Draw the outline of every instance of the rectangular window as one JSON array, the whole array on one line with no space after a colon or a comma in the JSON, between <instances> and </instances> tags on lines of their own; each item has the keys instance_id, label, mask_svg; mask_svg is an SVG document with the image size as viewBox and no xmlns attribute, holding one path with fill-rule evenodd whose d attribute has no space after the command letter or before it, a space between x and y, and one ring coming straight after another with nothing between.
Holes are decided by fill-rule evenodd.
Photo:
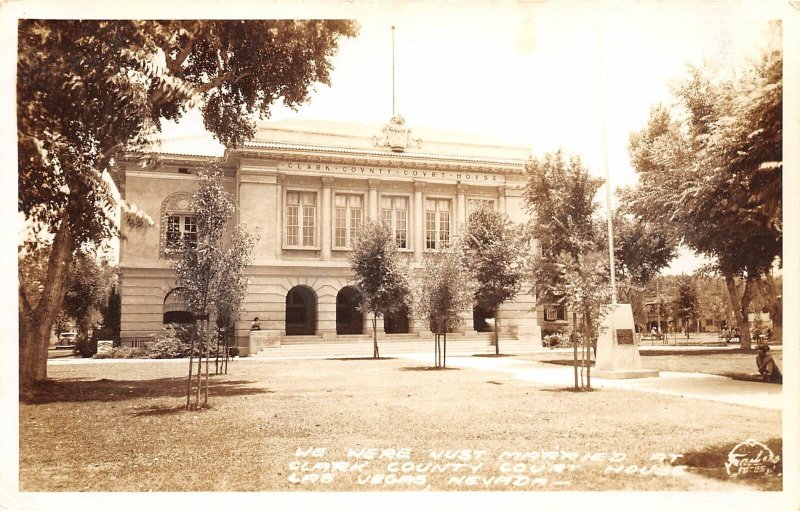
<instances>
[{"instance_id":1,"label":"rectangular window","mask_svg":"<svg viewBox=\"0 0 800 511\"><path fill-rule=\"evenodd\" d=\"M552 305L550 306L546 306L544 312L546 321L566 321L566 311L565 307L556 305Z\"/></svg>"},{"instance_id":2,"label":"rectangular window","mask_svg":"<svg viewBox=\"0 0 800 511\"><path fill-rule=\"evenodd\" d=\"M178 215L177 214L167 216L166 233L166 248L173 250L182 248L182 240L187 240L190 247L195 247L197 243L197 225L195 219L192 215Z\"/></svg>"},{"instance_id":3,"label":"rectangular window","mask_svg":"<svg viewBox=\"0 0 800 511\"><path fill-rule=\"evenodd\" d=\"M335 199L335 223L334 246L338 248L351 248L353 239L357 230L359 229L362 223L363 213L363 196L357 195L336 194Z\"/></svg>"},{"instance_id":4,"label":"rectangular window","mask_svg":"<svg viewBox=\"0 0 800 511\"><path fill-rule=\"evenodd\" d=\"M408 218L408 198L400 196L381 196L381 218L391 229L398 248L408 248L407 232Z\"/></svg>"},{"instance_id":5,"label":"rectangular window","mask_svg":"<svg viewBox=\"0 0 800 511\"><path fill-rule=\"evenodd\" d=\"M314 247L316 238L316 193L312 192L287 192L286 197L286 207L285 211L286 223L286 230L285 243L287 246L310 247Z\"/></svg>"},{"instance_id":6,"label":"rectangular window","mask_svg":"<svg viewBox=\"0 0 800 511\"><path fill-rule=\"evenodd\" d=\"M450 241L450 223L451 201L448 199L426 199L425 224L426 249L434 250L439 249L446 248Z\"/></svg>"}]
</instances>

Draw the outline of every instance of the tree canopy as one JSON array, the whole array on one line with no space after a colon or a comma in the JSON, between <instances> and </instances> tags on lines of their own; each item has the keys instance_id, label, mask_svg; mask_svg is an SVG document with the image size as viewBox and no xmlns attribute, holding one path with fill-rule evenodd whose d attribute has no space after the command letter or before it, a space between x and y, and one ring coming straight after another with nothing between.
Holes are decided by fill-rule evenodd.
<instances>
[{"instance_id":1,"label":"tree canopy","mask_svg":"<svg viewBox=\"0 0 800 511\"><path fill-rule=\"evenodd\" d=\"M78 246L121 234L114 215L116 200L103 174L121 152L145 148L150 135L159 131L162 119L177 120L190 108L201 107L206 128L225 145L238 145L255 133L255 117L269 117L271 105L278 100L293 108L308 100L315 83L330 84L331 57L337 52L339 38L356 36L356 23L340 20L28 20L18 23L17 111L19 209L35 229L45 229L54 235L41 297L35 309L27 308L21 294L20 378L23 387L46 378L46 343L64 292L65 270ZM139 227L152 221L137 209L121 201L126 220Z\"/></svg>"},{"instance_id":2,"label":"tree canopy","mask_svg":"<svg viewBox=\"0 0 800 511\"><path fill-rule=\"evenodd\" d=\"M497 355L499 354L498 317L497 311L500 305L516 296L521 289L525 271L524 259L528 246L524 226L514 226L506 216L483 204L470 215L462 233L462 248L466 264L477 283L475 294L475 305L481 309L493 312L495 321L494 340Z\"/></svg>"},{"instance_id":3,"label":"tree canopy","mask_svg":"<svg viewBox=\"0 0 800 511\"><path fill-rule=\"evenodd\" d=\"M750 339L747 333L747 309L757 281L765 275L782 254L782 49L770 47L756 63L730 78L691 68L688 74L674 89L677 106L670 108L660 105L653 108L647 126L631 136L629 148L632 162L639 176L639 184L624 194L628 210L696 251L713 259L715 269L725 277L742 335L742 347L749 347ZM743 291L737 293L734 279L741 277L746 281Z\"/></svg>"},{"instance_id":4,"label":"tree canopy","mask_svg":"<svg viewBox=\"0 0 800 511\"><path fill-rule=\"evenodd\" d=\"M373 316L373 335L374 347L373 356L378 359L379 353L377 342L377 317L384 317L389 313L397 312L407 306L410 298L410 289L406 266L398 251L392 230L386 223L369 220L357 230L353 242L353 247L348 257L352 271L355 277L355 286L361 291L362 298L359 310Z\"/></svg>"}]
</instances>

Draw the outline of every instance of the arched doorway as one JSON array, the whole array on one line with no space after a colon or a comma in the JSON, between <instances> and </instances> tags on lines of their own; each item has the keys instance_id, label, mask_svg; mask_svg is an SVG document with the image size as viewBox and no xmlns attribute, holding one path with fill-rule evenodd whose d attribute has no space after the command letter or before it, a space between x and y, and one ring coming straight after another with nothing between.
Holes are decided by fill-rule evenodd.
<instances>
[{"instance_id":1,"label":"arched doorway","mask_svg":"<svg viewBox=\"0 0 800 511\"><path fill-rule=\"evenodd\" d=\"M285 325L286 335L314 335L316 332L317 314L317 299L315 293L308 286L295 286L287 293L286 300L286 308Z\"/></svg>"},{"instance_id":2,"label":"arched doorway","mask_svg":"<svg viewBox=\"0 0 800 511\"><path fill-rule=\"evenodd\" d=\"M193 316L188 310L187 302L181 293L183 288L174 288L165 296L163 306L163 324L191 324L193 321Z\"/></svg>"},{"instance_id":3,"label":"arched doorway","mask_svg":"<svg viewBox=\"0 0 800 511\"><path fill-rule=\"evenodd\" d=\"M493 312L489 310L479 306L475 306L473 309L473 329L478 332L488 332L492 331L492 329L486 320L492 318L493 318Z\"/></svg>"},{"instance_id":4,"label":"arched doorway","mask_svg":"<svg viewBox=\"0 0 800 511\"><path fill-rule=\"evenodd\" d=\"M409 313L407 307L403 307L394 313L387 313L384 319L384 330L386 334L409 333Z\"/></svg>"},{"instance_id":5,"label":"arched doorway","mask_svg":"<svg viewBox=\"0 0 800 511\"><path fill-rule=\"evenodd\" d=\"M363 334L363 313L358 310L362 297L359 291L354 286L346 286L338 292L336 301L337 305L336 312L336 330L338 335L359 334Z\"/></svg>"}]
</instances>

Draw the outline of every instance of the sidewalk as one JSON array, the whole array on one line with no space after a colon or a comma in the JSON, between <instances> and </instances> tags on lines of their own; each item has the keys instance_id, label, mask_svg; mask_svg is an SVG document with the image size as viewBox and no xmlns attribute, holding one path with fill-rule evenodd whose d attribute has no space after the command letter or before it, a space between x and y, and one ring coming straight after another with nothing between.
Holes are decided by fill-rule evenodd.
<instances>
[{"instance_id":1,"label":"sidewalk","mask_svg":"<svg viewBox=\"0 0 800 511\"><path fill-rule=\"evenodd\" d=\"M607 380L592 377L592 386L599 388L615 388L721 402L732 404L775 410L783 409L782 385L740 381L721 376L702 373L668 372L662 371L659 378L647 378L623 380ZM574 383L574 375L572 367L521 360L514 357L504 357L498 358L466 356L447 356L447 366L510 373L514 378L548 386L572 387ZM432 355L417 353L397 354L403 358L420 361L432 362Z\"/></svg>"}]
</instances>

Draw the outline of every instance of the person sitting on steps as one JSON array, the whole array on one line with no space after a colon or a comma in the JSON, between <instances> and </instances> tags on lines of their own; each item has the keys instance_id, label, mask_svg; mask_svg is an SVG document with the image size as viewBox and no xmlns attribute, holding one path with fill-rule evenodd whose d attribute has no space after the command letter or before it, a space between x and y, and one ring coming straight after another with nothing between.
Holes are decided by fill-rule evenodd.
<instances>
[{"instance_id":1,"label":"person sitting on steps","mask_svg":"<svg viewBox=\"0 0 800 511\"><path fill-rule=\"evenodd\" d=\"M782 375L777 365L772 356L768 353L770 349L768 345L763 344L757 347L759 352L756 358L756 361L759 372L763 377L765 382L782 383Z\"/></svg>"}]
</instances>

